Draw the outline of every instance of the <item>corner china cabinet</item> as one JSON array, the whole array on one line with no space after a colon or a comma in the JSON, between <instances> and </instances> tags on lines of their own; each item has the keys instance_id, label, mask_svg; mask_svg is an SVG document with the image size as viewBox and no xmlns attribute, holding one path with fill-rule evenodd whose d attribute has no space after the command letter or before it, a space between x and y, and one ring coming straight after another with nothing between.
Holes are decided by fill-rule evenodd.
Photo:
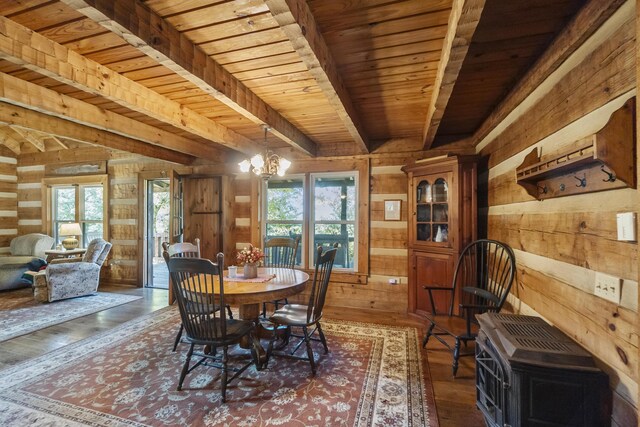
<instances>
[{"instance_id":1,"label":"corner china cabinet","mask_svg":"<svg viewBox=\"0 0 640 427\"><path fill-rule=\"evenodd\" d=\"M420 160L403 167L403 171L408 174L408 235L409 267L408 312L423 316L432 311L428 293L423 287L426 285L451 287L455 265L461 251L469 243L477 238L477 173L476 158L471 156L445 156L432 159ZM448 312L450 294L447 292L433 291L437 312Z\"/></svg>"}]
</instances>

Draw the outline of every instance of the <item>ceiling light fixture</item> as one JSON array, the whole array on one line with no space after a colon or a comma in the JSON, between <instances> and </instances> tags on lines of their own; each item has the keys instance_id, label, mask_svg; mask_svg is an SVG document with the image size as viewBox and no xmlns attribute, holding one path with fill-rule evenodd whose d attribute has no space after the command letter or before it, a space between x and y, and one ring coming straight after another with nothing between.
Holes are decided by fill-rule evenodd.
<instances>
[{"instance_id":1,"label":"ceiling light fixture","mask_svg":"<svg viewBox=\"0 0 640 427\"><path fill-rule=\"evenodd\" d=\"M265 123L262 127L264 131L265 152L262 154L257 154L252 157L241 162L239 164L241 172L248 172L252 171L266 181L274 175L283 176L292 163L290 161L277 155L277 154L268 149L267 132L272 129L267 125Z\"/></svg>"}]
</instances>

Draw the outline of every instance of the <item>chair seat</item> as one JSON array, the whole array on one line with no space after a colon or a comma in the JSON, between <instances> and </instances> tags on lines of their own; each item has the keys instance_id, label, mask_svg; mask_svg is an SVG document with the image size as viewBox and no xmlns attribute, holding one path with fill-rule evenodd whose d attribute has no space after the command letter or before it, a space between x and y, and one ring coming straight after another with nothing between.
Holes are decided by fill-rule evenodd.
<instances>
[{"instance_id":1,"label":"chair seat","mask_svg":"<svg viewBox=\"0 0 640 427\"><path fill-rule=\"evenodd\" d=\"M453 337L470 338L476 337L480 326L472 322L471 323L470 335L467 335L466 326L466 320L462 317L443 315L427 315L428 321L435 324L434 331L448 334Z\"/></svg>"},{"instance_id":2,"label":"chair seat","mask_svg":"<svg viewBox=\"0 0 640 427\"><path fill-rule=\"evenodd\" d=\"M226 340L219 339L219 344L222 345L226 343L236 342L249 333L254 326L254 322L234 319L226 319ZM222 324L221 319L217 318L208 321L209 324L213 326L218 336L222 336L221 328ZM190 336L187 331L187 338L193 342L199 342L204 341L201 339L196 339ZM204 340L208 342L217 341L212 336L210 339Z\"/></svg>"},{"instance_id":3,"label":"chair seat","mask_svg":"<svg viewBox=\"0 0 640 427\"><path fill-rule=\"evenodd\" d=\"M270 318L271 321L278 324L290 326L308 326L307 315L308 306L299 304L288 304L283 307L274 312L274 313Z\"/></svg>"}]
</instances>

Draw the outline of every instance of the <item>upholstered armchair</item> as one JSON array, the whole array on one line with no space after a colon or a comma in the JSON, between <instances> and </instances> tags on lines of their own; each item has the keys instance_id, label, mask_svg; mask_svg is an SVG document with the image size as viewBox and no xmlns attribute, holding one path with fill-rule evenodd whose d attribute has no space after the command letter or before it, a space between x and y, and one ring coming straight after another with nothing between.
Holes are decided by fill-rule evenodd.
<instances>
[{"instance_id":1,"label":"upholstered armchair","mask_svg":"<svg viewBox=\"0 0 640 427\"><path fill-rule=\"evenodd\" d=\"M44 272L37 273L34 278L34 298L40 302L50 302L58 300L94 294L98 288L101 268L112 246L109 242L99 238L91 241L82 259L56 259L49 264Z\"/></svg>"}]
</instances>

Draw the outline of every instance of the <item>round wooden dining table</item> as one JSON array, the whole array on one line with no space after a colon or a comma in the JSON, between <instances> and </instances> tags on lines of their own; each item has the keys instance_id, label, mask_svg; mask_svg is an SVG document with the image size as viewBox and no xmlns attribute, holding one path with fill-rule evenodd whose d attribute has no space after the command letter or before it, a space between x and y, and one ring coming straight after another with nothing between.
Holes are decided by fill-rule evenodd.
<instances>
[{"instance_id":1,"label":"round wooden dining table","mask_svg":"<svg viewBox=\"0 0 640 427\"><path fill-rule=\"evenodd\" d=\"M257 321L261 311L261 303L286 298L304 291L309 278L307 273L296 269L267 267L258 269L258 277L265 276L276 275L269 280L260 282L254 281L236 281L232 278L227 277L227 273L225 270L224 285L224 294L225 304L239 307L239 314L241 319ZM212 293L220 294L219 284L216 283Z\"/></svg>"}]
</instances>

